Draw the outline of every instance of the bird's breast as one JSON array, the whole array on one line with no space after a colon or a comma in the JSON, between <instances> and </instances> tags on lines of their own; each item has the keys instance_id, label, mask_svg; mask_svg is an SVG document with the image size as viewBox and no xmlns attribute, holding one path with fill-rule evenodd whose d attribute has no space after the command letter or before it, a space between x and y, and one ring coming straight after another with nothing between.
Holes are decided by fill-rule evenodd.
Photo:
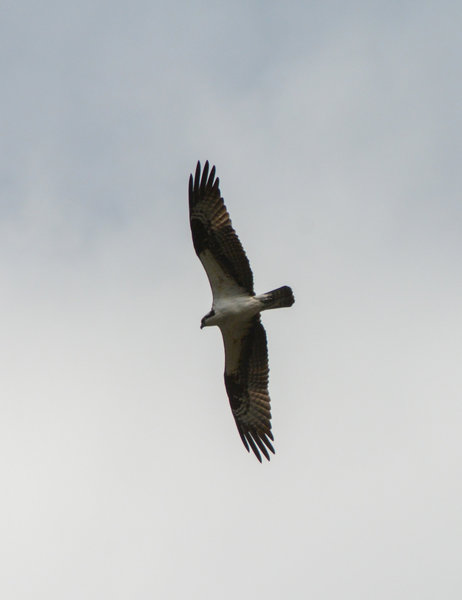
<instances>
[{"instance_id":1,"label":"bird's breast","mask_svg":"<svg viewBox=\"0 0 462 600\"><path fill-rule=\"evenodd\" d=\"M257 314L260 310L260 304L253 296L235 296L231 298L220 298L215 301L213 307L217 321L217 325L221 322L227 321L248 319Z\"/></svg>"}]
</instances>

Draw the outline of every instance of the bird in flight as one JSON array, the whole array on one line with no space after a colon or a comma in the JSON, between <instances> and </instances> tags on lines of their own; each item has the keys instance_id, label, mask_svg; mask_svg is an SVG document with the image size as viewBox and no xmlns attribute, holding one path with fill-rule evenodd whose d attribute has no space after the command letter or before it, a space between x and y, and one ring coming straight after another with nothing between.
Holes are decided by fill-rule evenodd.
<instances>
[{"instance_id":1,"label":"bird in flight","mask_svg":"<svg viewBox=\"0 0 462 600\"><path fill-rule=\"evenodd\" d=\"M200 327L218 326L222 332L225 354L225 368L224 377L227 394L240 437L248 452L251 448L258 460L262 463L261 453L270 461L269 451L275 454L272 443L270 400L268 389L268 359L266 333L260 319L260 313L265 310L292 306L294 298L291 288L284 286L261 295L254 294L253 276L247 256L233 227L219 188L219 178L215 178L215 166L209 171L209 164L207 160L202 171L198 161L194 177L190 174L189 185L189 198L190 220L194 248L206 272L212 290L213 302L211 311L202 318Z\"/></svg>"}]
</instances>

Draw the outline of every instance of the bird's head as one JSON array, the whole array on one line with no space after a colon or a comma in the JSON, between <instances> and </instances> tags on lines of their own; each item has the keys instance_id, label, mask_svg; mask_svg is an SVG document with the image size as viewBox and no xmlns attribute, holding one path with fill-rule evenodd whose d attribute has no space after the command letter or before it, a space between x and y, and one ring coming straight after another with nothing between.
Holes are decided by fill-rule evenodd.
<instances>
[{"instance_id":1,"label":"bird's head","mask_svg":"<svg viewBox=\"0 0 462 600\"><path fill-rule=\"evenodd\" d=\"M211 324L207 322L215 315L215 311L212 309L211 311L204 316L201 320L201 324L200 328L202 329L205 327L210 325Z\"/></svg>"}]
</instances>

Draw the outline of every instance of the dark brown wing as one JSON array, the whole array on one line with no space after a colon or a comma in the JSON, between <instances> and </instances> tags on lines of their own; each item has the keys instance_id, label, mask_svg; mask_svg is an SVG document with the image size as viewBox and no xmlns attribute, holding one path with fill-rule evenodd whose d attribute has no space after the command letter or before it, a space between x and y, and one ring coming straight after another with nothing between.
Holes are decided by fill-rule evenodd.
<instances>
[{"instance_id":1,"label":"dark brown wing","mask_svg":"<svg viewBox=\"0 0 462 600\"><path fill-rule=\"evenodd\" d=\"M245 252L232 226L231 221L219 189L219 179L215 177L215 165L209 173L209 164L207 160L201 176L201 165L198 161L194 178L190 176L189 189L190 223L195 250L205 269L211 285L214 296L219 293L223 285L226 285L228 294L233 292L232 287L236 287L235 293L247 292L253 296L253 275Z\"/></svg>"},{"instance_id":2,"label":"dark brown wing","mask_svg":"<svg viewBox=\"0 0 462 600\"><path fill-rule=\"evenodd\" d=\"M268 390L268 378L269 374L266 333L258 315L251 320L228 329L221 328L225 347L225 384L231 407L240 436L247 450L251 448L261 463L260 451L269 460L268 450L275 452L270 440L274 439L271 430L271 423L270 400Z\"/></svg>"}]
</instances>

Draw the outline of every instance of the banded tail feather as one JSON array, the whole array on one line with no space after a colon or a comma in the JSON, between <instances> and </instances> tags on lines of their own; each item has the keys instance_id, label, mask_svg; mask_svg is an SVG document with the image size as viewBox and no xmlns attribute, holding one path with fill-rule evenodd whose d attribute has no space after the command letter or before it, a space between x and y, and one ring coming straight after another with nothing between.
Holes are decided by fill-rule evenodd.
<instances>
[{"instance_id":1,"label":"banded tail feather","mask_svg":"<svg viewBox=\"0 0 462 600\"><path fill-rule=\"evenodd\" d=\"M289 307L293 305L295 301L294 296L292 290L289 286L283 286L281 287L256 297L264 304L263 310L266 310L278 308Z\"/></svg>"}]
</instances>

